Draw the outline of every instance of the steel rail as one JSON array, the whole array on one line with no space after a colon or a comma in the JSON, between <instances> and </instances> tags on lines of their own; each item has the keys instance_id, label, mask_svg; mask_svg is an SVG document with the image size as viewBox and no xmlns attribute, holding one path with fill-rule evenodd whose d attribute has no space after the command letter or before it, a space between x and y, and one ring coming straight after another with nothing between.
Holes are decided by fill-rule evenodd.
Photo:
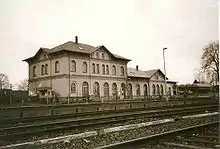
<instances>
[{"instance_id":1,"label":"steel rail","mask_svg":"<svg viewBox=\"0 0 220 149\"><path fill-rule=\"evenodd\" d=\"M156 134L147 136L134 139L126 141L121 142L108 145L96 148L94 149L123 149L127 146L131 146L131 144L138 143L136 142L143 141L147 141L147 140L149 141L153 139L158 139L165 136L186 131L193 129L207 126L215 124L218 124L220 121L214 121L216 122L211 122L203 124L191 126L189 127L177 129Z\"/></svg>"},{"instance_id":2,"label":"steel rail","mask_svg":"<svg viewBox=\"0 0 220 149\"><path fill-rule=\"evenodd\" d=\"M113 123L117 123L144 117L148 118L155 117L169 117L174 116L178 117L178 116L197 112L201 112L205 110L204 107L198 107L194 109L190 109L186 111L182 108L183 109L174 109L158 111L145 112L127 113L119 115L115 115L115 114L107 116L101 116L83 119L84 118L80 119L69 120L51 123L38 124L32 125L26 125L17 127L13 127L5 128L0 129L0 139L3 140L8 140L11 138L16 138L20 136L25 136L36 135L47 132L52 132L67 129L73 128L77 128L81 127L81 128L89 126L91 127L93 126L97 127L98 124L104 124L109 123L107 124ZM209 110L213 110L211 106Z\"/></svg>"}]
</instances>

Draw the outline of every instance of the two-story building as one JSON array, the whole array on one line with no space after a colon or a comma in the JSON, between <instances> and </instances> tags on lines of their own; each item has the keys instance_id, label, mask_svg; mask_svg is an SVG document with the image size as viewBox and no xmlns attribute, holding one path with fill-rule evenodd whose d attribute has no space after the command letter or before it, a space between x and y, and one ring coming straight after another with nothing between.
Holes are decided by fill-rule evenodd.
<instances>
[{"instance_id":1,"label":"two-story building","mask_svg":"<svg viewBox=\"0 0 220 149\"><path fill-rule=\"evenodd\" d=\"M50 49L46 48L40 48L34 56L24 60L29 64L29 94L30 96L38 94L42 97L56 95L67 98L75 97L92 96L93 98L104 99L111 99L117 96L121 99L126 98L130 98L142 96L157 95L164 95L164 74L158 69L146 71L142 71L137 68L135 69L131 68L127 68L127 63L131 60L112 53L104 46L100 46L94 47L90 45L84 44L78 42L78 36L75 37L75 42L71 41L65 43ZM172 86L177 82L171 82L167 81L171 94Z\"/></svg>"}]
</instances>

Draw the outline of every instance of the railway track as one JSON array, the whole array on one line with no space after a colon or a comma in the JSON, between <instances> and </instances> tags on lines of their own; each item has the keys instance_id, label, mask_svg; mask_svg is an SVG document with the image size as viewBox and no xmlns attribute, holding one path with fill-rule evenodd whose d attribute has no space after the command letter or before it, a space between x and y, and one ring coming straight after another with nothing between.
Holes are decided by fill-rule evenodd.
<instances>
[{"instance_id":1,"label":"railway track","mask_svg":"<svg viewBox=\"0 0 220 149\"><path fill-rule=\"evenodd\" d=\"M199 106L205 106L214 105L213 103L211 104L203 103L197 104L199 103L197 103L193 104L185 105L185 107L183 105L167 106L152 107L138 108L134 108L130 107L130 109L125 109L109 110L99 111L99 109L95 112L73 113L75 114L65 114L57 115L53 113L53 109L51 112L51 115L49 116L31 117L10 118L7 118L1 119L0 124L0 128L4 126L17 125L31 124L31 123L35 122L39 122L51 120L62 119L75 118L80 117L84 117L88 116L88 117L100 115L108 115L113 113L116 114L116 113L131 112L141 111L152 110L164 109L173 108L184 108Z\"/></svg>"},{"instance_id":2,"label":"railway track","mask_svg":"<svg viewBox=\"0 0 220 149\"><path fill-rule=\"evenodd\" d=\"M124 149L125 148L132 147L132 149L139 149L140 146L132 146L132 144L140 145L140 141L144 140L146 146L146 139L148 139L148 146L150 141L159 136L165 136L171 133L174 133L178 131L188 130L187 126L188 127L204 124L209 123L215 123L219 121L218 116L219 112L210 112L212 113L200 114L195 114L184 116L179 116L179 119L167 118L159 120L150 121L143 123L139 123L128 125L123 124L116 127L109 126L105 128L101 128L96 130L89 130L82 133L68 133L70 134L64 133L59 136L55 136L55 135L45 139L41 138L36 138L32 140L27 140L23 142L10 142L9 144L1 145L0 146L1 149L9 149L13 148L26 149L32 148L37 149L43 149L66 148L76 148L89 149L93 148L100 149L112 149L120 147ZM140 149L146 149L142 146ZM120 141L122 143L116 143ZM120 131L120 135L118 135Z\"/></svg>"},{"instance_id":3,"label":"railway track","mask_svg":"<svg viewBox=\"0 0 220 149\"><path fill-rule=\"evenodd\" d=\"M194 104L192 105L187 105L184 107L181 105L177 105L172 107L168 106L158 107L146 108L132 109L128 109L110 110L103 111L91 112L82 113L70 114L57 115L49 116L34 117L20 118L16 118L2 119L0 122L0 128L6 127L10 127L15 126L24 125L47 121L70 119L71 118L77 118L81 117L84 118L97 116L101 116L113 114L133 112L140 112L150 110L156 110L176 108L183 108L186 110L190 109L191 108L199 107L214 106L218 107L214 104L209 104L211 105L205 104L200 104L202 105Z\"/></svg>"},{"instance_id":4,"label":"railway track","mask_svg":"<svg viewBox=\"0 0 220 149\"><path fill-rule=\"evenodd\" d=\"M136 139L123 142L109 145L107 146L96 148L99 149L151 149L156 149L154 148L161 149L215 149L220 148L220 141L218 137L219 121L215 121L217 122L212 122L184 128L174 130L149 136Z\"/></svg>"},{"instance_id":5,"label":"railway track","mask_svg":"<svg viewBox=\"0 0 220 149\"><path fill-rule=\"evenodd\" d=\"M164 109L156 110L140 111L136 111L120 113L113 113L106 116L106 115L87 116L78 118L64 119L65 120L48 121L39 123L31 124L24 124L19 126L5 127L0 128L0 140L5 141L3 140L9 141L18 140L16 139L21 138L23 139L28 138L32 136L39 136L45 134L45 133L56 132L72 129L80 129L81 132L85 128L96 128L99 124L99 126L109 124L120 123L132 120L144 118L153 118L176 117L182 116L190 114L200 113L204 113L206 111L212 112L217 110L219 106L213 105L205 105L203 106L196 106L192 107Z\"/></svg>"}]
</instances>

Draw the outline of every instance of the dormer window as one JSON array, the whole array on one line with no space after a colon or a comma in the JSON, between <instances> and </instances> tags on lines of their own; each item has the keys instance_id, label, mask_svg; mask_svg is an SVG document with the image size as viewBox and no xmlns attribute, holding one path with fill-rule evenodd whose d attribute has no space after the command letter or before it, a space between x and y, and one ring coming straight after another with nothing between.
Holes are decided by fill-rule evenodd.
<instances>
[{"instance_id":1,"label":"dormer window","mask_svg":"<svg viewBox=\"0 0 220 149\"><path fill-rule=\"evenodd\" d=\"M79 49L83 50L85 48L79 47Z\"/></svg>"}]
</instances>

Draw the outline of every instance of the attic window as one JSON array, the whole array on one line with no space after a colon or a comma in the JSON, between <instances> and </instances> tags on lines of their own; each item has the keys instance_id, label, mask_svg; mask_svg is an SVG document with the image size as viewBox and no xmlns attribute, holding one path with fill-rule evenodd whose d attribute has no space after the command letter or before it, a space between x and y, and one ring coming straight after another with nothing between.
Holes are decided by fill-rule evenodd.
<instances>
[{"instance_id":1,"label":"attic window","mask_svg":"<svg viewBox=\"0 0 220 149\"><path fill-rule=\"evenodd\" d=\"M79 49L83 50L85 48L79 47Z\"/></svg>"},{"instance_id":2,"label":"attic window","mask_svg":"<svg viewBox=\"0 0 220 149\"><path fill-rule=\"evenodd\" d=\"M159 79L159 75L157 73L155 76L155 79L159 80L157 79Z\"/></svg>"},{"instance_id":3,"label":"attic window","mask_svg":"<svg viewBox=\"0 0 220 149\"><path fill-rule=\"evenodd\" d=\"M47 58L47 54L45 52L44 57L45 58Z\"/></svg>"}]
</instances>

